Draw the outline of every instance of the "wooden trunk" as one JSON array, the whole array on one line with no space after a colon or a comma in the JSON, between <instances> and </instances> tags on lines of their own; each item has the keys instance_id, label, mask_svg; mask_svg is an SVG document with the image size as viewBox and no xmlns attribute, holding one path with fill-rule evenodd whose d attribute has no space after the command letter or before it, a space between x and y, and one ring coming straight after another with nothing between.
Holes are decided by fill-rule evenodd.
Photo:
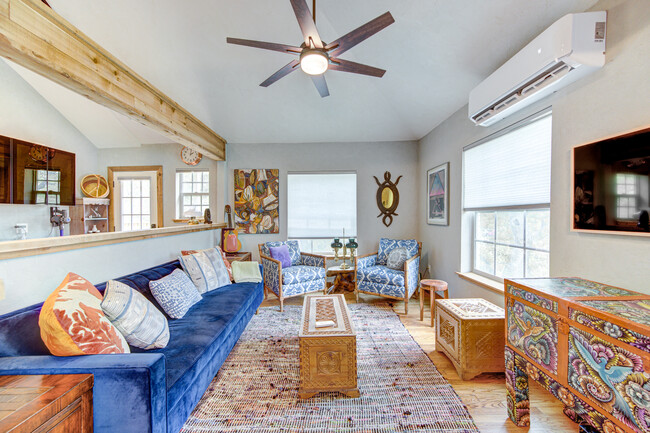
<instances>
[{"instance_id":1,"label":"wooden trunk","mask_svg":"<svg viewBox=\"0 0 650 433\"><path fill-rule=\"evenodd\" d=\"M63 375L0 376L0 431L14 433L39 431L91 433L93 430L93 405L92 400L93 374L72 374Z\"/></svg>"},{"instance_id":2,"label":"wooden trunk","mask_svg":"<svg viewBox=\"0 0 650 433\"><path fill-rule=\"evenodd\" d=\"M335 295L311 295L304 298L301 326L299 334L300 366L300 380L299 397L304 399L324 391L335 391L340 392L350 397L359 397L357 382L356 336L343 294ZM334 321L334 326L317 328L316 324L323 321Z\"/></svg>"},{"instance_id":3,"label":"wooden trunk","mask_svg":"<svg viewBox=\"0 0 650 433\"><path fill-rule=\"evenodd\" d=\"M504 327L504 310L483 299L477 298L467 299L442 299L436 300L435 314L436 318L436 350L446 354L455 367L461 379L468 380L484 372L502 372L504 368L504 357L501 349L504 343L503 335Z\"/></svg>"},{"instance_id":4,"label":"wooden trunk","mask_svg":"<svg viewBox=\"0 0 650 433\"><path fill-rule=\"evenodd\" d=\"M507 314L506 347L506 381L509 417L519 426L527 426L529 421L528 378L536 380L564 404L564 413L576 422L586 422L603 432L650 432L650 296L578 278L541 278L505 280L505 297Z\"/></svg>"}]
</instances>

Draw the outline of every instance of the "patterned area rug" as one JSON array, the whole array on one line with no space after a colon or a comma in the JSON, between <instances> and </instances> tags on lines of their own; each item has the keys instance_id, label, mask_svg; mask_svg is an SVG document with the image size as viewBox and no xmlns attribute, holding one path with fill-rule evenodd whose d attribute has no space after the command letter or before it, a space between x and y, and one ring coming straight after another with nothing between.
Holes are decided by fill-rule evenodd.
<instances>
[{"instance_id":1,"label":"patterned area rug","mask_svg":"<svg viewBox=\"0 0 650 433\"><path fill-rule=\"evenodd\" d=\"M218 374L184 426L182 432L254 432L258 433L295 432L479 432L472 419L456 393L413 339L388 304L349 304L357 335L358 387L361 393L360 399L348 398L336 393L323 393L306 400L298 400L299 374L299 352L298 333L302 306L285 306L285 313L280 313L277 308L263 308L253 318Z\"/></svg>"}]
</instances>

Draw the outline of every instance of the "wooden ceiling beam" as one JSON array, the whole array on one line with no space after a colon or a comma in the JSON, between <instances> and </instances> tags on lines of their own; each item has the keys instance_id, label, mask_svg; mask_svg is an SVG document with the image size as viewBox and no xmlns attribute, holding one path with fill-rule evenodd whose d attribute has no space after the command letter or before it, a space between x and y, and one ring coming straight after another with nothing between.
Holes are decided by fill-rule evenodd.
<instances>
[{"instance_id":1,"label":"wooden ceiling beam","mask_svg":"<svg viewBox=\"0 0 650 433\"><path fill-rule=\"evenodd\" d=\"M225 140L178 104L98 45L39 0L0 0L0 55L96 102L127 116L177 142L194 149L213 159L225 160Z\"/></svg>"}]
</instances>

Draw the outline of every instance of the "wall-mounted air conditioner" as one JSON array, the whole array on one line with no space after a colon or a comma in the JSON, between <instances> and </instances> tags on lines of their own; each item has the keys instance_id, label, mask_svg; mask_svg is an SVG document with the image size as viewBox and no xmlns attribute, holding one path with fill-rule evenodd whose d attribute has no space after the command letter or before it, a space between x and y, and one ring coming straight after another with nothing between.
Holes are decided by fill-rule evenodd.
<instances>
[{"instance_id":1,"label":"wall-mounted air conditioner","mask_svg":"<svg viewBox=\"0 0 650 433\"><path fill-rule=\"evenodd\" d=\"M602 67L605 62L606 11L567 14L553 24L471 91L469 98L469 118L477 125L488 126L524 107L546 96L564 86Z\"/></svg>"}]
</instances>

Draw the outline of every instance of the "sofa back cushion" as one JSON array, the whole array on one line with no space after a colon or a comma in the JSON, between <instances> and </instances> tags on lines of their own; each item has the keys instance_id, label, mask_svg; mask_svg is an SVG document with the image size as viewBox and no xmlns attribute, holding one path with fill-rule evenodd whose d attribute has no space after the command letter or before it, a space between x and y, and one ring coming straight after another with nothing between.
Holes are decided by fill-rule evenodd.
<instances>
[{"instance_id":1,"label":"sofa back cushion","mask_svg":"<svg viewBox=\"0 0 650 433\"><path fill-rule=\"evenodd\" d=\"M39 315L43 304L39 303L8 313L0 315L0 357L9 356L24 356L51 355L40 336L40 330L38 324ZM149 281L153 279L159 279L176 269L180 269L179 261L173 261L115 279L126 284L143 294L158 310L163 311L149 290ZM100 293L104 292L107 283L102 283L95 286Z\"/></svg>"},{"instance_id":2,"label":"sofa back cushion","mask_svg":"<svg viewBox=\"0 0 650 433\"><path fill-rule=\"evenodd\" d=\"M388 256L393 249L403 247L406 249L407 255L407 259L409 259L417 254L419 248L418 243L415 239L405 240L397 240L385 238L381 238L380 240L377 258L377 264L386 266L387 262Z\"/></svg>"},{"instance_id":3,"label":"sofa back cushion","mask_svg":"<svg viewBox=\"0 0 650 433\"><path fill-rule=\"evenodd\" d=\"M278 247L282 245L287 245L288 248L292 266L301 265L301 256L299 244L298 240L290 240L286 241L280 241L268 242L261 245L261 250L264 255L271 258L270 247Z\"/></svg>"}]
</instances>

